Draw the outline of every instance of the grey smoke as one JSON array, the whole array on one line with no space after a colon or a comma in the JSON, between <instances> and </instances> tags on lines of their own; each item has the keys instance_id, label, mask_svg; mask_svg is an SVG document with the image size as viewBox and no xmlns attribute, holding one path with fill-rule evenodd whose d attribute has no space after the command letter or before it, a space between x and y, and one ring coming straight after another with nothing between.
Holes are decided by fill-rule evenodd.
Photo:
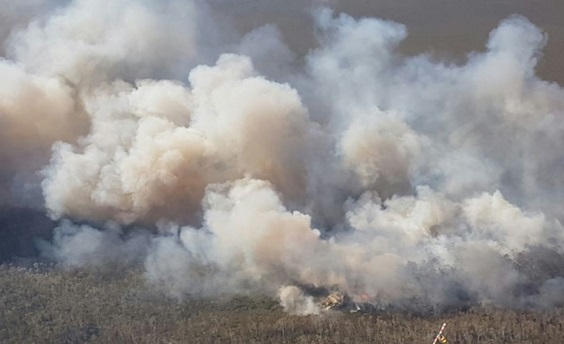
<instances>
[{"instance_id":1,"label":"grey smoke","mask_svg":"<svg viewBox=\"0 0 564 344\"><path fill-rule=\"evenodd\" d=\"M539 79L534 72L549 37L524 17L510 16L492 31L483 51L471 53L463 64L441 61L428 54L405 56L397 48L409 33L405 25L376 18L357 19L321 7L311 13L318 45L303 57L291 51L278 28L269 24L237 37L217 8L200 1L117 1L108 6L93 0L73 1L11 33L6 40L6 58L0 62L3 77L0 88L0 131L3 184L41 185L46 210L53 218L100 223L99 229L63 220L45 254L67 265L143 262L147 282L177 298L245 293L277 294L288 311L302 314L320 311L299 286L338 288L356 301L368 301L381 307L491 303L505 307L551 307L562 304L563 272L535 271L535 262L560 262L564 240L561 184L564 92L560 85ZM133 223L156 229L130 234L122 227ZM14 203L10 194L1 197Z\"/></svg>"}]
</instances>

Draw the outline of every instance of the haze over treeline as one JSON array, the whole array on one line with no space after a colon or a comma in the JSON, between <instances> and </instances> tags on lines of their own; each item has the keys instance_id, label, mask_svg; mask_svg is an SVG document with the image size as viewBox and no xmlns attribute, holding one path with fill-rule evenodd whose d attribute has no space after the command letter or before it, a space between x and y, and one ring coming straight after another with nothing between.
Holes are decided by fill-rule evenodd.
<instances>
[{"instance_id":1,"label":"haze over treeline","mask_svg":"<svg viewBox=\"0 0 564 344\"><path fill-rule=\"evenodd\" d=\"M282 3L273 1L117 0L110 3L99 0L52 1L30 0L11 3L0 10L0 53L0 201L9 221L11 209L24 207L46 212L57 224L51 239L38 244L43 255L64 265L142 264L148 283L176 298L261 293L279 296L289 312L314 313L319 311L305 287L335 288L360 301L383 307L457 306L490 303L503 307L552 308L564 302L563 242L563 191L564 90L556 81L563 76L538 77L537 68L552 45L550 32L563 33L549 14L528 19L523 4L503 5L475 21L492 24L480 47L468 53L442 51L440 37L468 37L463 33L444 32L429 8L416 15L421 5L405 2L405 11L390 2L377 2L369 11L367 3L319 1ZM445 22L461 15L448 5L436 12ZM471 21L450 21L454 28L471 31ZM386 18L405 19L413 24L415 39L410 39L410 26ZM461 10L480 8L461 0ZM416 52L435 36L427 51ZM561 68L544 64L543 73Z\"/></svg>"}]
</instances>

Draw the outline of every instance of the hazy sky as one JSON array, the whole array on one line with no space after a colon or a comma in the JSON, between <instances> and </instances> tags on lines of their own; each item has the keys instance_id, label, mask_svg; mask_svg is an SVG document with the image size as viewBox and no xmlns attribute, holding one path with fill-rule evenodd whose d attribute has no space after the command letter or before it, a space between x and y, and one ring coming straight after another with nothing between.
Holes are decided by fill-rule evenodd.
<instances>
[{"instance_id":1,"label":"hazy sky","mask_svg":"<svg viewBox=\"0 0 564 344\"><path fill-rule=\"evenodd\" d=\"M323 4L357 17L378 17L393 20L407 25L410 34L401 47L405 52L412 53L430 50L440 55L456 58L483 47L491 30L496 27L499 21L513 14L523 15L548 33L549 39L548 44L544 51L544 57L539 66L539 75L544 79L564 84L564 66L562 62L564 54L564 22L561 15L564 11L564 1L556 0L540 0L536 1L520 0L357 0L338 1L292 0L280 2L265 0L211 0L219 8L227 9L226 15L237 17L236 22L240 29L244 31L262 24L275 23L281 28L289 45L299 53L304 53L311 49L314 40L311 20L303 9L308 6Z\"/></svg>"}]
</instances>

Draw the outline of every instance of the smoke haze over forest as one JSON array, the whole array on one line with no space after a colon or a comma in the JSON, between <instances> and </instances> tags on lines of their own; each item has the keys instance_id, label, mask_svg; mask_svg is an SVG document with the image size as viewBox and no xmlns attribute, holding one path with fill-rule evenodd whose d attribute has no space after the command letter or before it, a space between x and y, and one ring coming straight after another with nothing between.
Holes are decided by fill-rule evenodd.
<instances>
[{"instance_id":1,"label":"smoke haze over forest","mask_svg":"<svg viewBox=\"0 0 564 344\"><path fill-rule=\"evenodd\" d=\"M19 208L46 212L54 223L52 238L39 244L43 256L65 265L142 264L148 283L174 297L265 293L278 296L291 313L318 313L304 286L336 288L354 299L383 307L452 306L490 303L503 307L551 308L564 303L564 191L564 100L562 54L564 27L555 16L558 3L546 0L534 4L555 10L535 11L522 2L489 1L492 11L485 11L486 1L460 1L458 7L436 0L426 7L416 1L390 2L286 1L117 0L110 3L99 0L28 0L9 3L0 10L0 204L7 224Z\"/></svg>"}]
</instances>

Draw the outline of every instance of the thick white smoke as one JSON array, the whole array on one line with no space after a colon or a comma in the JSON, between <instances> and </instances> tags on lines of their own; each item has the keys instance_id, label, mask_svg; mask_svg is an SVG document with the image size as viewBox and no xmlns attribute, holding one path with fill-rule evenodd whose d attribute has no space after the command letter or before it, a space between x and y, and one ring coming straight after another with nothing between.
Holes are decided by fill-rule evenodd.
<instances>
[{"instance_id":1,"label":"thick white smoke","mask_svg":"<svg viewBox=\"0 0 564 344\"><path fill-rule=\"evenodd\" d=\"M535 67L547 37L527 19L517 16L507 18L491 34L483 52L471 53L463 65L435 60L429 55L403 56L396 49L408 33L404 25L374 18L357 19L322 8L314 14L318 46L304 57L293 55L274 26L262 27L239 39L223 32L215 11L199 1L117 1L108 6L93 0L74 1L12 33L7 40L7 59L0 61L0 121L1 156L7 167L2 169L2 182L13 185L19 177L34 186L32 175L43 164L41 183L46 209L52 217L112 224L105 230L63 221L45 251L50 257L71 265L144 262L148 282L175 297L252 293L278 295L287 311L304 314L320 312L307 291L308 287L336 288L357 301L367 301L380 306L412 307L490 303L506 307L551 307L563 303L564 274L559 267L564 239L562 200L563 139L564 89L535 77ZM135 224L153 228L153 232L131 232L118 226ZM37 157L31 160L22 157L33 152Z\"/></svg>"}]
</instances>

